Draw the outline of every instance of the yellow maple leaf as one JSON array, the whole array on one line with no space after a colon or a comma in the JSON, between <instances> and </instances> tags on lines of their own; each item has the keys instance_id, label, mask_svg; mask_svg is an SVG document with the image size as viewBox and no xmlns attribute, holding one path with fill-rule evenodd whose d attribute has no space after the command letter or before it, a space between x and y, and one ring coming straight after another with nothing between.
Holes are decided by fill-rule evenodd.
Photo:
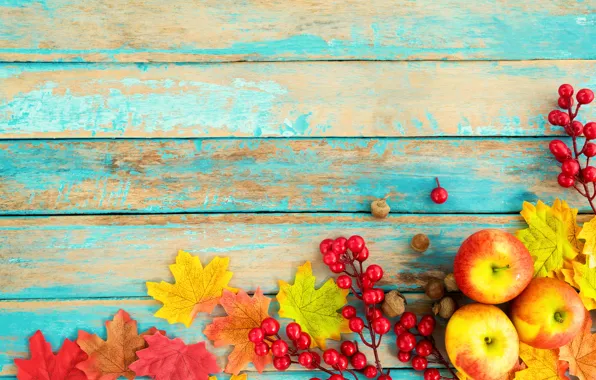
<instances>
[{"instance_id":1,"label":"yellow maple leaf","mask_svg":"<svg viewBox=\"0 0 596 380\"><path fill-rule=\"evenodd\" d=\"M537 349L520 342L520 356L527 368L520 371L515 372L515 380L550 380L569 379L564 375L567 368L566 363L559 362L558 357L558 350L549 350Z\"/></svg>"},{"instance_id":2,"label":"yellow maple leaf","mask_svg":"<svg viewBox=\"0 0 596 380\"><path fill-rule=\"evenodd\" d=\"M147 282L148 294L164 304L157 312L154 316L165 319L171 324L179 322L189 327L198 312L210 313L218 303L224 289L235 292L238 290L227 286L233 274L227 270L229 263L229 258L222 258L216 257L204 268L198 257L181 250L176 258L176 263L169 266L175 280L175 285L163 281L159 283L153 282Z\"/></svg>"},{"instance_id":3,"label":"yellow maple leaf","mask_svg":"<svg viewBox=\"0 0 596 380\"><path fill-rule=\"evenodd\" d=\"M574 280L580 290L579 294L586 308L590 310L596 309L596 268L589 268L589 263L582 264L578 262L573 262L574 272Z\"/></svg>"},{"instance_id":4,"label":"yellow maple leaf","mask_svg":"<svg viewBox=\"0 0 596 380\"><path fill-rule=\"evenodd\" d=\"M313 275L310 261L299 267L293 285L279 280L280 290L277 296L280 308L279 317L294 319L313 339L313 343L324 349L326 338L340 340L340 334L349 332L346 319L341 316L337 311L347 303L348 290L341 290L332 279L327 280L323 286L318 289L314 288L316 279Z\"/></svg>"},{"instance_id":5,"label":"yellow maple leaf","mask_svg":"<svg viewBox=\"0 0 596 380\"><path fill-rule=\"evenodd\" d=\"M587 256L586 260L591 268L596 268L596 217L585 223L584 222L583 228L578 237L585 242L582 253Z\"/></svg>"},{"instance_id":6,"label":"yellow maple leaf","mask_svg":"<svg viewBox=\"0 0 596 380\"><path fill-rule=\"evenodd\" d=\"M565 259L571 260L577 256L578 250L570 238L574 234L570 232L570 226L575 224L574 211L560 211L565 210L561 204L556 201L557 209L552 208L540 201L538 201L536 206L528 202L524 202L521 214L528 225L527 229L517 231L516 235L524 244L528 249L534 261L534 277L544 277L549 275L553 271L563 268ZM573 218L572 222L563 219Z\"/></svg>"},{"instance_id":7,"label":"yellow maple leaf","mask_svg":"<svg viewBox=\"0 0 596 380\"><path fill-rule=\"evenodd\" d=\"M580 239L579 235L583 229L577 223L577 219L578 209L570 208L566 201L556 199L553 204L552 209L554 213L560 217L566 227L567 231L567 236L568 240L575 248L577 252L581 252L584 246L584 244Z\"/></svg>"}]
</instances>

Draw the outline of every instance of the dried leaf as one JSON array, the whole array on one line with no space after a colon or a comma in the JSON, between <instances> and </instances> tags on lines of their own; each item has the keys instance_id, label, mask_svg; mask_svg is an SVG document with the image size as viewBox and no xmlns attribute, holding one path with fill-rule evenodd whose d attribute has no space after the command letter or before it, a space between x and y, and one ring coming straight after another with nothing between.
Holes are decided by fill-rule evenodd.
<instances>
[{"instance_id":1,"label":"dried leaf","mask_svg":"<svg viewBox=\"0 0 596 380\"><path fill-rule=\"evenodd\" d=\"M203 268L199 258L184 251L179 251L175 264L169 266L175 280L175 285L162 281L161 283L147 282L148 294L157 300L163 303L163 307L154 316L166 319L171 324L179 322L189 327L198 312L210 313L218 303L224 289L232 291L238 291L227 286L233 274L227 270L229 263L229 258L222 258L216 257L207 265Z\"/></svg>"},{"instance_id":2,"label":"dried leaf","mask_svg":"<svg viewBox=\"0 0 596 380\"><path fill-rule=\"evenodd\" d=\"M585 223L581 232L578 237L578 238L586 242L585 243L582 252L582 253L587 256L587 261L591 269L592 268L596 268L596 217Z\"/></svg>"},{"instance_id":3,"label":"dried leaf","mask_svg":"<svg viewBox=\"0 0 596 380\"><path fill-rule=\"evenodd\" d=\"M87 355L75 342L65 339L62 346L55 356L52 352L51 346L45 339L42 332L38 330L29 340L29 344L31 356L29 360L23 359L15 359L14 362L17 368L17 380L86 380L87 378L84 372L76 368L77 364L87 359Z\"/></svg>"},{"instance_id":4,"label":"dried leaf","mask_svg":"<svg viewBox=\"0 0 596 380\"><path fill-rule=\"evenodd\" d=\"M596 334L591 334L592 320L590 315L587 311L582 329L569 344L560 348L560 353L559 358L568 362L571 374L578 377L581 380L591 380L596 379Z\"/></svg>"},{"instance_id":5,"label":"dried leaf","mask_svg":"<svg viewBox=\"0 0 596 380\"><path fill-rule=\"evenodd\" d=\"M312 336L314 343L324 350L326 339L340 340L340 334L349 332L346 319L336 311L346 305L348 290L343 290L338 287L333 279L329 279L320 289L315 288L316 279L313 275L310 261L305 264L299 267L293 285L279 280L280 290L277 296L280 305L279 316L283 318L289 318L295 320L302 328L306 332Z\"/></svg>"},{"instance_id":6,"label":"dried leaf","mask_svg":"<svg viewBox=\"0 0 596 380\"><path fill-rule=\"evenodd\" d=\"M534 261L534 277L544 277L549 275L553 271L563 268L565 259L571 260L577 256L578 252L575 241L575 227L570 231L571 226L575 226L575 214L578 210L572 209L572 213L568 212L564 213L561 211L562 207L558 200L554 202L557 208L551 208L539 200L536 206L525 201L521 213L528 225L527 229L517 231L516 235L524 244L528 249ZM563 220L566 218L574 218L571 220Z\"/></svg>"},{"instance_id":7,"label":"dried leaf","mask_svg":"<svg viewBox=\"0 0 596 380\"><path fill-rule=\"evenodd\" d=\"M135 374L128 366L137 359L136 352L146 347L145 341L142 336L153 334L159 330L153 328L141 335L138 334L137 325L136 321L131 319L127 312L121 310L114 316L113 321L106 322L107 337L106 341L102 340L99 336L90 334L84 331L79 331L77 342L81 349L87 353L88 359L78 364L77 368L85 372L89 380L114 380L121 376L131 379L135 379Z\"/></svg>"},{"instance_id":8,"label":"dried leaf","mask_svg":"<svg viewBox=\"0 0 596 380\"><path fill-rule=\"evenodd\" d=\"M578 209L574 209L569 207L566 201L562 201L558 199L556 199L553 204L552 209L554 213L560 217L566 227L567 233L567 240L570 242L577 252L581 252L584 247L584 243L580 239L579 235L583 229L577 223L576 218L577 220Z\"/></svg>"},{"instance_id":9,"label":"dried leaf","mask_svg":"<svg viewBox=\"0 0 596 380\"><path fill-rule=\"evenodd\" d=\"M581 264L577 262L573 262L574 270L574 280L577 284L580 290L580 297L588 310L596 309L596 268L589 268L588 264Z\"/></svg>"},{"instance_id":10,"label":"dried leaf","mask_svg":"<svg viewBox=\"0 0 596 380\"><path fill-rule=\"evenodd\" d=\"M569 379L565 375L566 363L558 361L558 350L549 350L537 349L521 342L520 343L520 356L527 368L515 373L515 380L556 380L561 379L565 380Z\"/></svg>"},{"instance_id":11,"label":"dried leaf","mask_svg":"<svg viewBox=\"0 0 596 380\"><path fill-rule=\"evenodd\" d=\"M252 328L259 327L262 321L269 316L268 311L271 300L263 295L261 290L257 289L252 298L245 292L241 290L236 294L224 290L220 303L226 312L228 316L215 318L212 323L205 328L204 333L208 338L214 342L215 347L234 345L234 349L228 357L228 362L224 371L236 375L252 361L257 371L262 372L265 366L272 361L270 355L262 357L258 356L254 353L254 344L248 340L248 333Z\"/></svg>"},{"instance_id":12,"label":"dried leaf","mask_svg":"<svg viewBox=\"0 0 596 380\"><path fill-rule=\"evenodd\" d=\"M137 376L149 376L155 379L164 380L209 380L209 374L221 372L221 370L217 364L217 357L205 349L205 343L201 342L187 346L180 338L170 339L158 333L153 335L143 336L148 346L149 347L136 352L139 359L128 367L135 372Z\"/></svg>"}]
</instances>

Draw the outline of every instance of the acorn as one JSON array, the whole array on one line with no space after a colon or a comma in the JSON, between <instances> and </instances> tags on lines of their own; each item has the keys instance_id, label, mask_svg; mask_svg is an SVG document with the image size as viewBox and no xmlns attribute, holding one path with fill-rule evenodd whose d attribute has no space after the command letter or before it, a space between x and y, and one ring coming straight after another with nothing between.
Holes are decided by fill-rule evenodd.
<instances>
[{"instance_id":1,"label":"acorn","mask_svg":"<svg viewBox=\"0 0 596 380\"><path fill-rule=\"evenodd\" d=\"M448 273L444 279L444 282L447 292L457 292L461 289L459 289L457 284L453 273Z\"/></svg>"},{"instance_id":2,"label":"acorn","mask_svg":"<svg viewBox=\"0 0 596 380\"><path fill-rule=\"evenodd\" d=\"M440 317L445 319L449 319L458 308L457 304L453 298L446 296L448 297L443 297L440 301L435 303L432 308L433 313L440 316Z\"/></svg>"},{"instance_id":3,"label":"acorn","mask_svg":"<svg viewBox=\"0 0 596 380\"><path fill-rule=\"evenodd\" d=\"M420 233L421 234L416 234L412 239L410 244L413 250L414 250L419 253L423 253L424 252L429 248L430 242L430 241L427 235Z\"/></svg>"},{"instance_id":4,"label":"acorn","mask_svg":"<svg viewBox=\"0 0 596 380\"><path fill-rule=\"evenodd\" d=\"M383 199L378 199L372 202L371 205L371 214L377 218L382 218L380 219L386 218L389 213L391 209L387 203L387 198L381 198Z\"/></svg>"},{"instance_id":5,"label":"acorn","mask_svg":"<svg viewBox=\"0 0 596 380\"><path fill-rule=\"evenodd\" d=\"M435 278L430 278L427 283L425 289L425 293L430 299L435 300L439 300L444 296L445 292L445 288L442 280Z\"/></svg>"},{"instance_id":6,"label":"acorn","mask_svg":"<svg viewBox=\"0 0 596 380\"><path fill-rule=\"evenodd\" d=\"M396 317L404 313L405 309L405 306L407 303L404 296L397 290L393 290L385 294L385 298L381 308L385 316L392 318Z\"/></svg>"}]
</instances>

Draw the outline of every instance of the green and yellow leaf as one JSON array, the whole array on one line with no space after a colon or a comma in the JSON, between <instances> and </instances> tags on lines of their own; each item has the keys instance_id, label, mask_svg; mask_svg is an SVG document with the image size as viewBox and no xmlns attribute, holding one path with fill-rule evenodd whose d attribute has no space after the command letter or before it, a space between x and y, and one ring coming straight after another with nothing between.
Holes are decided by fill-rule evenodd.
<instances>
[{"instance_id":1,"label":"green and yellow leaf","mask_svg":"<svg viewBox=\"0 0 596 380\"><path fill-rule=\"evenodd\" d=\"M585 242L582 252L587 258L586 260L590 267L591 268L596 268L596 217L585 223L584 222L583 228L578 237L581 240Z\"/></svg>"},{"instance_id":2,"label":"green and yellow leaf","mask_svg":"<svg viewBox=\"0 0 596 380\"><path fill-rule=\"evenodd\" d=\"M574 272L574 279L580 291L579 295L587 309L590 310L596 309L596 268L590 268L588 263L582 264L578 262L573 262Z\"/></svg>"}]
</instances>

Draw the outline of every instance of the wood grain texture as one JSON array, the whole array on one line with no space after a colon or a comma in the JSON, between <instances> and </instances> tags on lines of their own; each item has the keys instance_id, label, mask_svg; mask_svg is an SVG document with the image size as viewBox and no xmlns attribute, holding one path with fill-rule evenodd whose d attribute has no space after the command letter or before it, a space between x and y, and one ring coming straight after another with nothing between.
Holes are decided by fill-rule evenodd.
<instances>
[{"instance_id":1,"label":"wood grain texture","mask_svg":"<svg viewBox=\"0 0 596 380\"><path fill-rule=\"evenodd\" d=\"M190 329L181 324L169 325L167 321L153 317L160 304L152 300L132 300L113 300L93 301L87 300L65 301L56 301L0 302L0 340L3 348L0 352L0 375L15 375L14 357L26 357L28 352L27 339L38 329L43 330L44 335L53 347L58 347L65 338L76 339L77 331L81 329L105 337L105 321L111 318L120 308L130 313L132 318L138 320L139 330L143 331L153 326L166 330L169 337L180 337L187 342L207 341L202 331L211 321L213 317L225 315L222 309L217 308L212 316L203 314L197 316ZM395 336L392 331L385 338L379 352L383 364L388 368L402 368L406 365L397 361L395 349ZM408 296L409 302L408 309L419 314L430 312L431 302L422 294L412 294ZM219 365L223 368L231 347L214 348L208 341L208 347L218 357ZM278 308L277 302L272 302L269 313L276 313ZM444 329L438 325L436 336L441 337ZM366 347L363 350L369 358L374 356ZM266 371L274 370L272 366L267 366ZM350 340L351 334L343 335ZM295 365L292 370L300 370ZM249 370L255 368L250 365ZM331 347L336 345L331 343Z\"/></svg>"},{"instance_id":2,"label":"wood grain texture","mask_svg":"<svg viewBox=\"0 0 596 380\"><path fill-rule=\"evenodd\" d=\"M230 0L184 1L141 0L132 2L113 0L93 0L84 2L72 0L5 0L0 3L0 61L104 61L123 62L164 61L168 62L351 59L399 60L410 59L454 60L467 59L596 59L594 16L595 5L591 2L562 0L534 2L484 0L406 1L398 5L384 0L331 2L323 0L294 2L253 0L242 2Z\"/></svg>"},{"instance_id":3,"label":"wood grain texture","mask_svg":"<svg viewBox=\"0 0 596 380\"><path fill-rule=\"evenodd\" d=\"M186 137L373 136L537 136L562 134L561 128L549 126L545 118L557 100L556 90L561 83L569 82L578 88L585 87L596 88L596 61L528 61L524 62L309 62L213 64L184 65L170 64L111 65L105 64L0 64L0 138ZM584 107L579 118L584 121L596 119L596 107Z\"/></svg>"},{"instance_id":4,"label":"wood grain texture","mask_svg":"<svg viewBox=\"0 0 596 380\"><path fill-rule=\"evenodd\" d=\"M523 201L534 201L539 198L548 201L563 195L577 207L588 211L587 203L574 192L562 192L555 179L560 169L548 151L548 139L426 139L218 140L155 140L33 141L25 140L0 142L0 211L4 214L61 214L131 212L158 213L180 212L316 211L369 212L372 199L393 193L390 204L394 211L412 213L490 213L519 212ZM436 176L441 177L442 184L450 193L449 201L442 205L433 204L429 197Z\"/></svg>"}]
</instances>

